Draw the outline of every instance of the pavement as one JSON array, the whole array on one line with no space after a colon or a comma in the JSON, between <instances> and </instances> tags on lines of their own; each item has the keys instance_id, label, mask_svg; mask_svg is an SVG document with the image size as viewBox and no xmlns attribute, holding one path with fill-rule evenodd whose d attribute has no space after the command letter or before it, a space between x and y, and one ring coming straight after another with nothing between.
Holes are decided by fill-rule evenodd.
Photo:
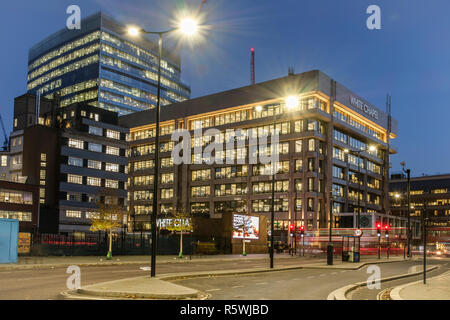
<instances>
[{"instance_id":1,"label":"pavement","mask_svg":"<svg viewBox=\"0 0 450 320\"><path fill-rule=\"evenodd\" d=\"M426 280L426 284L423 284L423 280L418 281L403 285L393 288L390 292L390 296L392 300L450 300L450 272L447 272L442 275L437 276Z\"/></svg>"},{"instance_id":2,"label":"pavement","mask_svg":"<svg viewBox=\"0 0 450 320\"><path fill-rule=\"evenodd\" d=\"M43 269L61 267L67 267L72 265L83 266L94 266L125 265L150 263L151 255L140 255L132 256L128 255L126 256L115 256L110 260L106 260L106 256L67 256L29 257L19 257L17 263L13 264L0 264L0 271L8 270ZM268 254L249 254L245 256L234 254L236 255L199 255L185 256L181 259L176 255L162 255L156 257L156 263L188 263L193 261L198 262L212 262L225 261L246 260L263 260L268 259ZM290 254L279 254L275 255L275 260L292 258Z\"/></svg>"},{"instance_id":3,"label":"pavement","mask_svg":"<svg viewBox=\"0 0 450 320\"><path fill-rule=\"evenodd\" d=\"M259 273L300 269L324 269L347 270L357 270L368 264L390 263L404 261L403 257L392 257L389 259L376 259L362 257L362 261L358 263L343 262L337 259L334 261L334 265L328 266L324 258L319 262L307 263L299 265L281 266L272 268L257 268L229 270L190 272L158 275L156 278L144 277L137 277L94 284L70 291L66 291L61 293L65 298L82 299L115 298L126 299L132 298L155 299L204 299L205 297L200 291L174 284L168 281L201 277L217 277L231 275L254 274ZM253 257L235 257L238 259L257 259L259 258L268 259L268 255L253 255ZM293 257L286 255L289 259ZM228 257L228 259L233 259L233 257Z\"/></svg>"}]
</instances>

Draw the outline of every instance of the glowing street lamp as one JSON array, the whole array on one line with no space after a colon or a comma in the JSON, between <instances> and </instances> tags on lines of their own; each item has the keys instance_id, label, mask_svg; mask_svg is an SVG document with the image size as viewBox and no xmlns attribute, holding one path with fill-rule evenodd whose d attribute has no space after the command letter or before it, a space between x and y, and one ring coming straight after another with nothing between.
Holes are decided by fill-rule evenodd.
<instances>
[{"instance_id":1,"label":"glowing street lamp","mask_svg":"<svg viewBox=\"0 0 450 320\"><path fill-rule=\"evenodd\" d=\"M155 152L155 167L153 193L153 212L151 222L152 245L151 260L151 277L155 277L157 246L157 210L158 206L157 195L159 175L159 142L160 120L161 89L161 71L162 49L162 35L173 32L177 30L188 36L192 36L197 32L198 26L196 21L190 18L186 18L181 20L178 27L176 28L164 31L156 32L147 31L141 28L135 27L128 27L128 34L131 36L137 36L142 33L145 34L149 34L158 35L159 39L158 44L158 73L156 119Z\"/></svg>"},{"instance_id":2,"label":"glowing street lamp","mask_svg":"<svg viewBox=\"0 0 450 320\"><path fill-rule=\"evenodd\" d=\"M298 107L300 102L299 103L299 98L296 96L290 96L285 99L285 102L288 109L294 109Z\"/></svg>"}]
</instances>

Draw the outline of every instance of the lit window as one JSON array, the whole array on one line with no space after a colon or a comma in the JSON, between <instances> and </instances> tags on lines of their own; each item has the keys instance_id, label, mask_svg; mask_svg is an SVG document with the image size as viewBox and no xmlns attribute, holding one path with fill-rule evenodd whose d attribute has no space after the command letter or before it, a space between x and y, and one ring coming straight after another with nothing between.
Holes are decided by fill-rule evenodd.
<instances>
[{"instance_id":1,"label":"lit window","mask_svg":"<svg viewBox=\"0 0 450 320\"><path fill-rule=\"evenodd\" d=\"M87 177L87 185L96 186L101 186L101 180L100 178L92 177Z\"/></svg>"},{"instance_id":2,"label":"lit window","mask_svg":"<svg viewBox=\"0 0 450 320\"><path fill-rule=\"evenodd\" d=\"M107 171L118 172L119 170L119 165L117 164L110 163L106 163L105 170Z\"/></svg>"},{"instance_id":3,"label":"lit window","mask_svg":"<svg viewBox=\"0 0 450 320\"><path fill-rule=\"evenodd\" d=\"M108 146L106 148L106 152L107 154L116 155L118 156L119 155L119 151L120 149L116 147Z\"/></svg>"},{"instance_id":4,"label":"lit window","mask_svg":"<svg viewBox=\"0 0 450 320\"><path fill-rule=\"evenodd\" d=\"M4 155L1 156L1 161L0 165L3 167L4 167L8 166L8 156Z\"/></svg>"},{"instance_id":5,"label":"lit window","mask_svg":"<svg viewBox=\"0 0 450 320\"><path fill-rule=\"evenodd\" d=\"M112 188L117 189L118 187L118 181L116 180L112 180L106 179L105 182L105 187L108 188Z\"/></svg>"},{"instance_id":6,"label":"lit window","mask_svg":"<svg viewBox=\"0 0 450 320\"><path fill-rule=\"evenodd\" d=\"M88 168L94 169L101 170L101 162L99 161L92 160L88 160Z\"/></svg>"},{"instance_id":7,"label":"lit window","mask_svg":"<svg viewBox=\"0 0 450 320\"><path fill-rule=\"evenodd\" d=\"M81 140L74 139L70 138L68 142L68 146L73 148L84 149L84 142Z\"/></svg>"},{"instance_id":8,"label":"lit window","mask_svg":"<svg viewBox=\"0 0 450 320\"><path fill-rule=\"evenodd\" d=\"M66 217L75 218L81 218L81 211L70 210L66 210Z\"/></svg>"},{"instance_id":9,"label":"lit window","mask_svg":"<svg viewBox=\"0 0 450 320\"><path fill-rule=\"evenodd\" d=\"M69 183L81 184L83 183L82 180L82 176L78 175L68 174L67 181Z\"/></svg>"},{"instance_id":10,"label":"lit window","mask_svg":"<svg viewBox=\"0 0 450 320\"><path fill-rule=\"evenodd\" d=\"M107 129L106 137L107 136L108 138L117 139L115 140L120 140L120 132L112 130Z\"/></svg>"}]
</instances>

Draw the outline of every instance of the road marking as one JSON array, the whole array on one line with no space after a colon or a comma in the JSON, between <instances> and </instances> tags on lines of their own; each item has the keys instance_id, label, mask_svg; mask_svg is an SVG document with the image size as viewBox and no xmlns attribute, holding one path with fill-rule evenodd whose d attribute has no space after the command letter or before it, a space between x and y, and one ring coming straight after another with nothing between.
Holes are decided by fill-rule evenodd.
<instances>
[{"instance_id":1,"label":"road marking","mask_svg":"<svg viewBox=\"0 0 450 320\"><path fill-rule=\"evenodd\" d=\"M245 286L234 286L231 288L243 288Z\"/></svg>"},{"instance_id":2,"label":"road marking","mask_svg":"<svg viewBox=\"0 0 450 320\"><path fill-rule=\"evenodd\" d=\"M320 277L325 276L326 276L325 272L324 274L320 274Z\"/></svg>"},{"instance_id":3,"label":"road marking","mask_svg":"<svg viewBox=\"0 0 450 320\"><path fill-rule=\"evenodd\" d=\"M215 291L219 291L222 289L210 289L205 291L209 292Z\"/></svg>"},{"instance_id":4,"label":"road marking","mask_svg":"<svg viewBox=\"0 0 450 320\"><path fill-rule=\"evenodd\" d=\"M343 270L343 271L340 272L343 273L347 272L347 270Z\"/></svg>"},{"instance_id":5,"label":"road marking","mask_svg":"<svg viewBox=\"0 0 450 320\"><path fill-rule=\"evenodd\" d=\"M331 275L336 275L338 273L336 272L332 272Z\"/></svg>"},{"instance_id":6,"label":"road marking","mask_svg":"<svg viewBox=\"0 0 450 320\"><path fill-rule=\"evenodd\" d=\"M259 283L254 283L260 285L269 284L266 282L257 282Z\"/></svg>"},{"instance_id":7,"label":"road marking","mask_svg":"<svg viewBox=\"0 0 450 320\"><path fill-rule=\"evenodd\" d=\"M290 279L296 281L298 280L301 280L301 278L293 278L295 279Z\"/></svg>"},{"instance_id":8,"label":"road marking","mask_svg":"<svg viewBox=\"0 0 450 320\"><path fill-rule=\"evenodd\" d=\"M316 277L315 276L308 276L307 279L311 279Z\"/></svg>"}]
</instances>

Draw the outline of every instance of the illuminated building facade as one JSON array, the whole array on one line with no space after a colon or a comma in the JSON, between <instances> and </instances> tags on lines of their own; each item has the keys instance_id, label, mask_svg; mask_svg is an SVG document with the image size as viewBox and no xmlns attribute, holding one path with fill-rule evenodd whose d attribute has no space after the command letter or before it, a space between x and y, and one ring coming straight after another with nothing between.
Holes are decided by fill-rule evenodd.
<instances>
[{"instance_id":1,"label":"illuminated building facade","mask_svg":"<svg viewBox=\"0 0 450 320\"><path fill-rule=\"evenodd\" d=\"M250 131L259 136L273 132L274 124L280 132L279 145L280 161L275 178L275 215L277 235L286 235L289 224L305 225L308 231L328 227L330 206L335 213L356 212L360 207L362 213L369 212L386 213L387 203L388 153L396 153L388 141L396 136L397 122L392 119L391 134L388 129L388 116L320 71L315 70L190 100L167 106L161 110L160 147L159 214L168 214L174 210L186 210L192 215L219 218L225 213L264 214L270 219L271 203L271 184L270 165L249 164L248 136ZM152 211L155 121L155 111L149 110L118 118L120 124L130 129L129 198L131 217L129 230L149 230ZM213 128L220 130L221 142L228 141L227 129L242 129L245 137L245 147L233 150L235 164L188 164L174 165L171 153L175 143L171 139L171 134L179 128L188 129L193 138L193 131L200 124L203 130ZM299 101L295 107L289 108L286 102L288 95ZM192 140L193 145L205 147L207 140ZM339 227L342 222L339 216L335 215L335 226ZM245 159L244 164L238 164L239 157ZM369 151L369 146L374 146L375 150Z\"/></svg>"},{"instance_id":2,"label":"illuminated building facade","mask_svg":"<svg viewBox=\"0 0 450 320\"><path fill-rule=\"evenodd\" d=\"M61 98L60 105L64 107L77 102L85 102L90 105L117 112L121 115L152 108L156 105L157 87L157 45L143 37L131 38L127 35L125 26L117 22L110 17L100 12L82 20L80 30L72 30L64 29L54 34L32 47L29 53L27 91L34 94L38 93L47 98L53 98L54 94L59 94ZM181 81L180 57L163 49L162 70L162 106L188 99L190 95L190 88Z\"/></svg>"},{"instance_id":3,"label":"illuminated building facade","mask_svg":"<svg viewBox=\"0 0 450 320\"><path fill-rule=\"evenodd\" d=\"M441 175L434 175L415 177L411 177L410 203L411 205L410 216L421 221L426 208L426 215L429 219L430 235L434 240L448 243L450 240L449 232L450 224L450 174L443 174ZM407 195L407 179L404 174L392 174L389 184L390 205L392 214L398 216L407 217L408 200Z\"/></svg>"}]
</instances>

